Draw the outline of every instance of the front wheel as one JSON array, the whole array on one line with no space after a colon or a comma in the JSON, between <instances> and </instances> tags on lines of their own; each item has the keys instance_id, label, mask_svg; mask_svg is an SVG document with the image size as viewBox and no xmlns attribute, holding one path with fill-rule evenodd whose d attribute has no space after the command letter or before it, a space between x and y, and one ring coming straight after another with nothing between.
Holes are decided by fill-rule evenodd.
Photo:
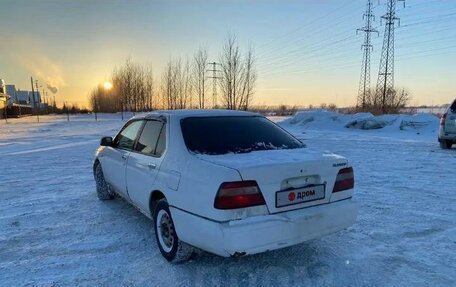
<instances>
[{"instance_id":1,"label":"front wheel","mask_svg":"<svg viewBox=\"0 0 456 287\"><path fill-rule=\"evenodd\" d=\"M449 149L451 148L453 143L451 141L447 140L441 140L440 143L440 147L443 149Z\"/></svg>"},{"instance_id":2,"label":"front wheel","mask_svg":"<svg viewBox=\"0 0 456 287\"><path fill-rule=\"evenodd\" d=\"M154 211L154 228L156 240L160 251L163 257L169 261L172 262L178 263L187 261L194 255L195 251L192 247L180 241L177 235L168 205L166 200L162 198L157 204Z\"/></svg>"},{"instance_id":3,"label":"front wheel","mask_svg":"<svg viewBox=\"0 0 456 287\"><path fill-rule=\"evenodd\" d=\"M109 200L113 199L117 196L116 195L111 189L108 183L105 181L101 165L99 162L97 162L94 169L94 176L96 184L96 189L97 195L100 200Z\"/></svg>"}]
</instances>

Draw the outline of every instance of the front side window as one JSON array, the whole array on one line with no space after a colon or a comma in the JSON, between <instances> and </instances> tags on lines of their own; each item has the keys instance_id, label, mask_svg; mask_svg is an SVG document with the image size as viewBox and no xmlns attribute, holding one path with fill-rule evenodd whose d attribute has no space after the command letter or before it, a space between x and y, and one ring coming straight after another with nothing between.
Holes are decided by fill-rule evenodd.
<instances>
[{"instance_id":1,"label":"front side window","mask_svg":"<svg viewBox=\"0 0 456 287\"><path fill-rule=\"evenodd\" d=\"M185 143L188 149L193 152L212 155L216 155L230 153L246 153L259 150L290 149L301 148L305 145L275 124L263 117L257 116L221 116L219 117L192 117L181 120L181 127Z\"/></svg>"},{"instance_id":2,"label":"front side window","mask_svg":"<svg viewBox=\"0 0 456 287\"><path fill-rule=\"evenodd\" d=\"M119 148L128 149L132 150L134 145L135 140L141 127L143 123L143 121L133 121L129 123L128 123L126 127L120 132L115 141L115 145Z\"/></svg>"},{"instance_id":3,"label":"front side window","mask_svg":"<svg viewBox=\"0 0 456 287\"><path fill-rule=\"evenodd\" d=\"M158 146L162 143L160 142L162 130L164 130L164 124L159 121L150 120L145 122L146 123L139 138L135 148L136 151L149 155L160 156L162 152L162 146L159 150Z\"/></svg>"}]
</instances>

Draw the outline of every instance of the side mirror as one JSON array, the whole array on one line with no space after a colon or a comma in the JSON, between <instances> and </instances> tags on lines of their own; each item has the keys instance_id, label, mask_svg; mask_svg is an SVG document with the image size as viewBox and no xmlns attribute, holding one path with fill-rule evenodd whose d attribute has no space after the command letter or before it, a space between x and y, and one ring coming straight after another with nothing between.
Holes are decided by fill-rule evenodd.
<instances>
[{"instance_id":1,"label":"side mirror","mask_svg":"<svg viewBox=\"0 0 456 287\"><path fill-rule=\"evenodd\" d=\"M100 142L100 145L103 146L112 146L113 144L113 138L111 137L103 137Z\"/></svg>"}]
</instances>

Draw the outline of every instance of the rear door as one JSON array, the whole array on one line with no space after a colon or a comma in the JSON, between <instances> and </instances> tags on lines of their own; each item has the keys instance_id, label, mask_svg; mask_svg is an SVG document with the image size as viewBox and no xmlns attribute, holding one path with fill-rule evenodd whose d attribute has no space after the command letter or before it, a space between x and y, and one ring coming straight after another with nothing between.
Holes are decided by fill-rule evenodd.
<instances>
[{"instance_id":1,"label":"rear door","mask_svg":"<svg viewBox=\"0 0 456 287\"><path fill-rule=\"evenodd\" d=\"M447 111L447 116L445 122L445 129L444 127L445 133L456 134L456 99Z\"/></svg>"},{"instance_id":2,"label":"rear door","mask_svg":"<svg viewBox=\"0 0 456 287\"><path fill-rule=\"evenodd\" d=\"M158 120L147 120L136 143L134 150L130 155L128 159L126 174L128 194L131 200L140 208L145 211L149 210L149 195L151 191L155 190L154 185L158 172L164 156L166 144L166 125L163 121L156 119Z\"/></svg>"},{"instance_id":3,"label":"rear door","mask_svg":"<svg viewBox=\"0 0 456 287\"><path fill-rule=\"evenodd\" d=\"M106 181L118 192L125 196L127 195L126 184L126 168L127 160L134 146L135 142L143 123L141 120L133 120L135 121L128 122L114 140L113 147L107 147L101 159L101 163Z\"/></svg>"}]
</instances>

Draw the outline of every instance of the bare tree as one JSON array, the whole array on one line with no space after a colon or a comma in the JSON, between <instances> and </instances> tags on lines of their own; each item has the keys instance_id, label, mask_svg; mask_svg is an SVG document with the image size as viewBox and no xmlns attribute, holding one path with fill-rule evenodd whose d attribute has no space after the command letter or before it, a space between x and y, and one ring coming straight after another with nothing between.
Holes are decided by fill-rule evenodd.
<instances>
[{"instance_id":1,"label":"bare tree","mask_svg":"<svg viewBox=\"0 0 456 287\"><path fill-rule=\"evenodd\" d=\"M144 108L147 110L153 110L154 108L154 80L152 68L151 66L148 66L143 69L145 96Z\"/></svg>"},{"instance_id":2,"label":"bare tree","mask_svg":"<svg viewBox=\"0 0 456 287\"><path fill-rule=\"evenodd\" d=\"M113 95L110 91L105 89L100 85L98 86L92 90L89 96L89 103L91 107L92 111L96 112L94 113L101 112L116 112L118 109L117 103L111 99L113 99Z\"/></svg>"},{"instance_id":3,"label":"bare tree","mask_svg":"<svg viewBox=\"0 0 456 287\"><path fill-rule=\"evenodd\" d=\"M251 45L245 58L242 81L243 85L242 96L242 107L244 110L248 110L249 106L252 101L256 79L256 72L254 62L253 48Z\"/></svg>"},{"instance_id":4,"label":"bare tree","mask_svg":"<svg viewBox=\"0 0 456 287\"><path fill-rule=\"evenodd\" d=\"M161 91L162 91L163 101L168 109L184 109L190 107L192 99L191 66L188 59L184 64L181 59L167 61L168 62L166 66L165 71L162 76Z\"/></svg>"},{"instance_id":5,"label":"bare tree","mask_svg":"<svg viewBox=\"0 0 456 287\"><path fill-rule=\"evenodd\" d=\"M168 60L164 73L162 74L161 85L161 90L163 106L169 109L173 109L174 108L173 95L173 69L172 62Z\"/></svg>"},{"instance_id":6,"label":"bare tree","mask_svg":"<svg viewBox=\"0 0 456 287\"><path fill-rule=\"evenodd\" d=\"M191 64L189 60L187 59L182 65L181 75L180 80L180 92L181 90L180 99L180 107L178 108L185 109L191 107L192 101L192 95L191 68Z\"/></svg>"},{"instance_id":7,"label":"bare tree","mask_svg":"<svg viewBox=\"0 0 456 287\"><path fill-rule=\"evenodd\" d=\"M256 80L256 74L254 64L253 48L250 48L244 59L242 56L235 36L229 35L225 44L220 59L222 65L221 72L221 78L219 82L221 93L222 91L222 104L228 109L247 109L251 102L253 96L253 92Z\"/></svg>"},{"instance_id":8,"label":"bare tree","mask_svg":"<svg viewBox=\"0 0 456 287\"><path fill-rule=\"evenodd\" d=\"M93 102L91 107L96 107L100 109L100 111L110 112L130 110L134 112L150 110L154 109L154 82L152 70L151 66L144 66L127 59L124 64L119 66L114 69L111 76L112 86L112 90L106 90L98 87L90 94L90 99L96 99L97 103Z\"/></svg>"},{"instance_id":9,"label":"bare tree","mask_svg":"<svg viewBox=\"0 0 456 287\"><path fill-rule=\"evenodd\" d=\"M222 93L222 102L224 106L228 109L237 109L237 101L239 101L237 94L238 87L239 83L239 79L241 74L241 55L237 44L236 39L232 34L227 39L223 49L220 59L222 66L221 70L220 89Z\"/></svg>"},{"instance_id":10,"label":"bare tree","mask_svg":"<svg viewBox=\"0 0 456 287\"><path fill-rule=\"evenodd\" d=\"M405 90L406 89L402 89L398 91L394 90L390 92L390 96L388 97L389 101L387 104L386 111L388 113L400 113L402 109L404 109L409 103L411 99L410 93Z\"/></svg>"},{"instance_id":11,"label":"bare tree","mask_svg":"<svg viewBox=\"0 0 456 287\"><path fill-rule=\"evenodd\" d=\"M200 48L194 55L192 60L170 59L166 65L161 77L159 89L156 89L151 66L143 65L133 61L129 58L121 65L114 69L111 76L113 87L109 93L97 87L90 95L91 104L94 109L108 112L129 110L134 112L151 110L157 107L171 109L182 109L196 107L202 109L206 108L207 76L208 53L206 49ZM242 109L247 110L251 104L254 92L256 77L254 54L252 46L243 57L234 36L229 36L224 46L220 58L222 65L219 84L222 92L222 100L223 106L229 109Z\"/></svg>"},{"instance_id":12,"label":"bare tree","mask_svg":"<svg viewBox=\"0 0 456 287\"><path fill-rule=\"evenodd\" d=\"M357 111L370 112L374 114L384 114L399 113L410 103L411 97L409 93L404 89L397 90L395 89L388 89L384 96L384 101L382 94L376 94L375 91L370 91L369 95L371 95L367 99L364 109L360 110L358 107Z\"/></svg>"},{"instance_id":13,"label":"bare tree","mask_svg":"<svg viewBox=\"0 0 456 287\"><path fill-rule=\"evenodd\" d=\"M192 82L194 91L198 102L197 104L198 108L203 109L205 108L205 101L206 101L205 97L207 88L206 79L206 72L208 61L208 54L206 49L200 48L195 54L193 59L192 72Z\"/></svg>"}]
</instances>

